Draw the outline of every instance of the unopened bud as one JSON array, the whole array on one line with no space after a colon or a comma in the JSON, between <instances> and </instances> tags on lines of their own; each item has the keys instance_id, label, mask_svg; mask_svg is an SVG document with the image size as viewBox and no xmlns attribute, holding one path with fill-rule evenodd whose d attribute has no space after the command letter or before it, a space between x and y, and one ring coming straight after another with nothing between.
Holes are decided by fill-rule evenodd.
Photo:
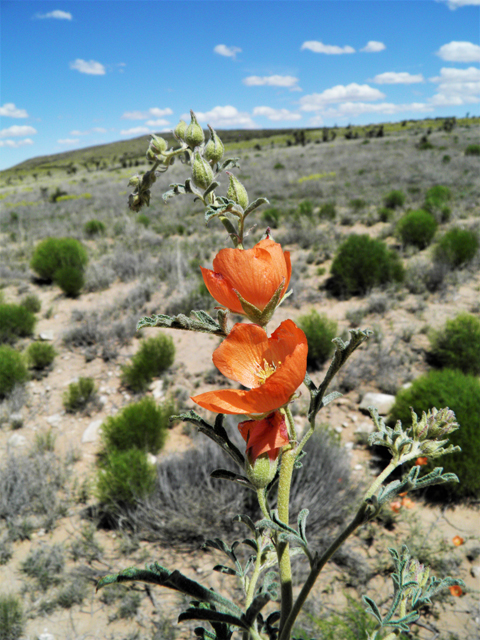
<instances>
[{"instance_id":1,"label":"unopened bud","mask_svg":"<svg viewBox=\"0 0 480 640\"><path fill-rule=\"evenodd\" d=\"M202 127L199 124L193 111L190 111L191 115L191 121L186 130L184 139L187 144L192 150L199 146L203 144L204 140L204 135Z\"/></svg>"},{"instance_id":2,"label":"unopened bud","mask_svg":"<svg viewBox=\"0 0 480 640\"><path fill-rule=\"evenodd\" d=\"M248 194L245 188L241 182L232 174L230 172L226 172L230 179L230 183L227 192L227 197L235 202L241 206L245 210L248 206Z\"/></svg>"},{"instance_id":3,"label":"unopened bud","mask_svg":"<svg viewBox=\"0 0 480 640\"><path fill-rule=\"evenodd\" d=\"M271 460L268 453L264 453L257 457L254 461L250 461L248 454L247 455L245 463L247 476L251 483L258 489L263 489L274 479L278 464L278 457L273 460Z\"/></svg>"},{"instance_id":4,"label":"unopened bud","mask_svg":"<svg viewBox=\"0 0 480 640\"><path fill-rule=\"evenodd\" d=\"M214 130L210 125L206 125L209 127L211 134L210 138L205 148L204 152L204 156L208 161L212 163L216 163L220 161L224 154L224 146L221 140Z\"/></svg>"},{"instance_id":5,"label":"unopened bud","mask_svg":"<svg viewBox=\"0 0 480 640\"><path fill-rule=\"evenodd\" d=\"M157 160L155 153L151 148L150 145L146 153L147 160L154 162Z\"/></svg>"},{"instance_id":6,"label":"unopened bud","mask_svg":"<svg viewBox=\"0 0 480 640\"><path fill-rule=\"evenodd\" d=\"M195 153L194 160L192 168L192 177L194 184L198 187L202 189L207 189L213 180L213 171L208 161L203 158L198 151Z\"/></svg>"},{"instance_id":7,"label":"unopened bud","mask_svg":"<svg viewBox=\"0 0 480 640\"><path fill-rule=\"evenodd\" d=\"M141 181L141 176L137 174L133 176L129 179L128 186L132 186L136 187L139 186L139 185Z\"/></svg>"},{"instance_id":8,"label":"unopened bud","mask_svg":"<svg viewBox=\"0 0 480 640\"><path fill-rule=\"evenodd\" d=\"M156 154L162 154L167 148L167 142L161 137L154 134L152 134L152 138L150 142L150 149Z\"/></svg>"},{"instance_id":9,"label":"unopened bud","mask_svg":"<svg viewBox=\"0 0 480 640\"><path fill-rule=\"evenodd\" d=\"M181 140L184 140L185 134L187 128L187 124L184 120L180 120L173 132L176 137Z\"/></svg>"}]
</instances>

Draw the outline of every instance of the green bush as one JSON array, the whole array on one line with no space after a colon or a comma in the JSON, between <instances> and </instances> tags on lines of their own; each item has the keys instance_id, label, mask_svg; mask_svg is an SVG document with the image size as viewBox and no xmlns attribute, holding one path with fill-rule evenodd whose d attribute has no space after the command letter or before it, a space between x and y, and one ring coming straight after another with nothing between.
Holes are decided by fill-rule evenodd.
<instances>
[{"instance_id":1,"label":"green bush","mask_svg":"<svg viewBox=\"0 0 480 640\"><path fill-rule=\"evenodd\" d=\"M470 144L466 147L465 151L465 155L480 156L480 144Z\"/></svg>"},{"instance_id":2,"label":"green bush","mask_svg":"<svg viewBox=\"0 0 480 640\"><path fill-rule=\"evenodd\" d=\"M47 342L32 342L27 349L27 359L31 368L38 370L42 370L50 366L53 362L56 355L57 355L53 345Z\"/></svg>"},{"instance_id":3,"label":"green bush","mask_svg":"<svg viewBox=\"0 0 480 640\"><path fill-rule=\"evenodd\" d=\"M85 283L85 280L83 270L72 266L63 266L56 271L54 275L54 281L68 297L74 298L78 297Z\"/></svg>"},{"instance_id":4,"label":"green bush","mask_svg":"<svg viewBox=\"0 0 480 640\"><path fill-rule=\"evenodd\" d=\"M146 228L150 225L151 221L149 217L147 215L143 214L139 214L136 219L136 221L137 223L142 225Z\"/></svg>"},{"instance_id":5,"label":"green bush","mask_svg":"<svg viewBox=\"0 0 480 640\"><path fill-rule=\"evenodd\" d=\"M320 218L325 219L334 220L336 216L336 207L335 202L328 202L323 204L320 208L319 215Z\"/></svg>"},{"instance_id":6,"label":"green bush","mask_svg":"<svg viewBox=\"0 0 480 640\"><path fill-rule=\"evenodd\" d=\"M134 504L137 499L145 497L152 492L155 486L156 474L155 466L148 461L145 451L138 449L131 449L124 451L112 450L103 462L97 473L96 493L100 503L113 507L124 504Z\"/></svg>"},{"instance_id":7,"label":"green bush","mask_svg":"<svg viewBox=\"0 0 480 640\"><path fill-rule=\"evenodd\" d=\"M161 450L165 442L169 425L169 418L175 411L173 403L168 401L161 405L157 405L154 399L150 397L146 397L136 403L130 404L117 414L106 419L102 426L102 435L103 451L108 454L114 450L125 451L133 448L156 454Z\"/></svg>"},{"instance_id":8,"label":"green bush","mask_svg":"<svg viewBox=\"0 0 480 640\"><path fill-rule=\"evenodd\" d=\"M33 313L21 305L9 304L0 304L0 343L14 343L18 338L32 335L36 322L36 318Z\"/></svg>"},{"instance_id":9,"label":"green bush","mask_svg":"<svg viewBox=\"0 0 480 640\"><path fill-rule=\"evenodd\" d=\"M297 212L299 216L304 216L308 218L312 218L314 208L312 202L309 200L304 200L299 203L298 207Z\"/></svg>"},{"instance_id":10,"label":"green bush","mask_svg":"<svg viewBox=\"0 0 480 640\"><path fill-rule=\"evenodd\" d=\"M123 384L134 392L141 392L146 390L154 377L161 374L173 364L175 353L175 347L172 338L164 334L144 340L141 344L139 349L132 358L131 362L123 367L121 380Z\"/></svg>"},{"instance_id":11,"label":"green bush","mask_svg":"<svg viewBox=\"0 0 480 640\"><path fill-rule=\"evenodd\" d=\"M84 231L86 235L91 237L97 235L104 234L106 229L104 223L95 219L86 222L84 226Z\"/></svg>"},{"instance_id":12,"label":"green bush","mask_svg":"<svg viewBox=\"0 0 480 640\"><path fill-rule=\"evenodd\" d=\"M476 254L479 248L479 242L478 235L473 231L456 228L452 228L442 236L435 248L434 256L437 261L444 262L455 268L466 264L472 260Z\"/></svg>"},{"instance_id":13,"label":"green bush","mask_svg":"<svg viewBox=\"0 0 480 640\"><path fill-rule=\"evenodd\" d=\"M261 216L264 223L273 228L277 228L279 224L281 216L281 212L278 208L274 207L270 207L262 212Z\"/></svg>"},{"instance_id":14,"label":"green bush","mask_svg":"<svg viewBox=\"0 0 480 640\"><path fill-rule=\"evenodd\" d=\"M95 383L93 379L88 377L80 377L78 382L69 383L68 390L63 393L63 405L67 412L73 413L82 410L86 409L89 404L95 401L97 392Z\"/></svg>"},{"instance_id":15,"label":"green bush","mask_svg":"<svg viewBox=\"0 0 480 640\"><path fill-rule=\"evenodd\" d=\"M46 238L36 246L29 266L37 273L39 277L50 282L54 280L55 273L62 267L68 266L77 268L81 272L88 262L88 256L85 247L77 240L73 238Z\"/></svg>"},{"instance_id":16,"label":"green bush","mask_svg":"<svg viewBox=\"0 0 480 640\"><path fill-rule=\"evenodd\" d=\"M20 305L25 308L32 313L38 313L41 309L41 302L37 295L33 294L28 295L21 299Z\"/></svg>"},{"instance_id":17,"label":"green bush","mask_svg":"<svg viewBox=\"0 0 480 640\"><path fill-rule=\"evenodd\" d=\"M18 596L11 594L0 594L0 640L18 640L23 634L25 624L25 620L22 606L20 598Z\"/></svg>"},{"instance_id":18,"label":"green bush","mask_svg":"<svg viewBox=\"0 0 480 640\"><path fill-rule=\"evenodd\" d=\"M324 314L318 314L317 310L312 310L309 315L301 316L298 320L298 325L304 332L307 338L308 346L307 365L313 370L318 369L330 356L334 349L334 343L331 342L338 334L338 326L336 322L330 319Z\"/></svg>"},{"instance_id":19,"label":"green bush","mask_svg":"<svg viewBox=\"0 0 480 640\"><path fill-rule=\"evenodd\" d=\"M379 240L371 238L367 235L354 235L348 237L339 247L332 263L331 272L332 276L327 285L334 295L350 297L354 295L365 294L373 287L391 282L401 282L404 277L404 269L399 257L394 251L389 250L386 244Z\"/></svg>"},{"instance_id":20,"label":"green bush","mask_svg":"<svg viewBox=\"0 0 480 640\"><path fill-rule=\"evenodd\" d=\"M393 209L391 208L385 207L381 207L378 211L378 217L381 222L388 222L392 219L393 215Z\"/></svg>"},{"instance_id":21,"label":"green bush","mask_svg":"<svg viewBox=\"0 0 480 640\"><path fill-rule=\"evenodd\" d=\"M350 200L349 205L353 210L358 212L362 210L366 207L366 203L364 199L360 198L357 198Z\"/></svg>"},{"instance_id":22,"label":"green bush","mask_svg":"<svg viewBox=\"0 0 480 640\"><path fill-rule=\"evenodd\" d=\"M431 347L429 358L433 365L441 368L460 369L464 374L480 375L480 319L467 313L461 313L456 318L447 321L445 326L440 330L432 333L430 337Z\"/></svg>"},{"instance_id":23,"label":"green bush","mask_svg":"<svg viewBox=\"0 0 480 640\"><path fill-rule=\"evenodd\" d=\"M462 453L449 454L433 460L432 464L443 467L445 472L454 472L459 478L460 482L443 484L440 488L432 487L428 492L441 499L452 497L462 498L471 496L480 498L480 475L478 471L480 464L480 431L478 427L480 420L480 379L467 375L457 370L443 369L438 371L432 371L416 379L410 387L399 392L389 416L389 424L394 425L397 420L401 420L404 425L409 425L411 421L410 406L420 417L422 412L434 407L438 409L448 407L455 412L460 428L449 437L449 442L462 448Z\"/></svg>"},{"instance_id":24,"label":"green bush","mask_svg":"<svg viewBox=\"0 0 480 640\"><path fill-rule=\"evenodd\" d=\"M404 245L412 245L422 249L428 246L434 237L437 227L437 222L431 213L423 210L417 210L409 212L402 217L397 224L396 231L401 240Z\"/></svg>"},{"instance_id":25,"label":"green bush","mask_svg":"<svg viewBox=\"0 0 480 640\"><path fill-rule=\"evenodd\" d=\"M447 222L451 216L451 208L446 204L452 200L452 194L450 188L442 185L437 185L430 188L426 193L423 209L434 215L438 222L441 223Z\"/></svg>"},{"instance_id":26,"label":"green bush","mask_svg":"<svg viewBox=\"0 0 480 640\"><path fill-rule=\"evenodd\" d=\"M385 196L384 201L384 206L389 209L394 209L398 207L403 207L405 202L405 195L402 191L398 190L392 190Z\"/></svg>"}]
</instances>

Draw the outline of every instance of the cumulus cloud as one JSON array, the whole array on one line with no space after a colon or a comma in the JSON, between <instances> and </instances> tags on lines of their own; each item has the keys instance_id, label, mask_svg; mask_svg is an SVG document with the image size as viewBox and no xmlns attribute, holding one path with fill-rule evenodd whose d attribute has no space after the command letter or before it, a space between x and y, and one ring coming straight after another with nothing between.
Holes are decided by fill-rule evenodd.
<instances>
[{"instance_id":1,"label":"cumulus cloud","mask_svg":"<svg viewBox=\"0 0 480 640\"><path fill-rule=\"evenodd\" d=\"M365 52L378 52L382 51L386 49L386 45L384 43L377 41L369 41L366 46L361 49L360 50L360 51Z\"/></svg>"},{"instance_id":2,"label":"cumulus cloud","mask_svg":"<svg viewBox=\"0 0 480 640\"><path fill-rule=\"evenodd\" d=\"M385 98L385 94L377 89L373 88L366 84L362 85L352 83L348 85L338 85L322 92L304 96L300 100L301 110L306 111L314 111L322 109L328 104L349 101L374 101Z\"/></svg>"},{"instance_id":3,"label":"cumulus cloud","mask_svg":"<svg viewBox=\"0 0 480 640\"><path fill-rule=\"evenodd\" d=\"M23 140L0 140L0 147L16 148L21 146L30 145L34 144L32 139L27 138Z\"/></svg>"},{"instance_id":4,"label":"cumulus cloud","mask_svg":"<svg viewBox=\"0 0 480 640\"><path fill-rule=\"evenodd\" d=\"M446 3L451 10L454 10L461 7L466 6L479 6L480 4L480 0L438 0Z\"/></svg>"},{"instance_id":5,"label":"cumulus cloud","mask_svg":"<svg viewBox=\"0 0 480 640\"><path fill-rule=\"evenodd\" d=\"M64 139L58 139L57 142L58 144L65 145L74 145L78 143L79 141L79 139L75 139L68 138Z\"/></svg>"},{"instance_id":6,"label":"cumulus cloud","mask_svg":"<svg viewBox=\"0 0 480 640\"><path fill-rule=\"evenodd\" d=\"M291 76L271 75L273 76L250 76L243 79L243 83L247 86L271 86L288 88L297 91L302 90L298 86L298 78Z\"/></svg>"},{"instance_id":7,"label":"cumulus cloud","mask_svg":"<svg viewBox=\"0 0 480 640\"><path fill-rule=\"evenodd\" d=\"M411 103L405 104L383 103L373 104L358 102L345 102L333 108L329 108L323 111L323 116L331 118L354 117L369 113L385 115L392 115L403 112L428 112L433 110L433 106L425 103Z\"/></svg>"},{"instance_id":8,"label":"cumulus cloud","mask_svg":"<svg viewBox=\"0 0 480 640\"><path fill-rule=\"evenodd\" d=\"M250 115L245 112L240 112L234 107L230 105L218 106L207 112L195 112L198 120L219 128L222 127L234 127L255 128L256 126ZM181 117L186 120L190 118L189 114L185 114Z\"/></svg>"},{"instance_id":9,"label":"cumulus cloud","mask_svg":"<svg viewBox=\"0 0 480 640\"><path fill-rule=\"evenodd\" d=\"M128 129L119 131L121 135L141 135L151 133L152 131L149 127L141 126L137 126L139 127L135 127Z\"/></svg>"},{"instance_id":10,"label":"cumulus cloud","mask_svg":"<svg viewBox=\"0 0 480 640\"><path fill-rule=\"evenodd\" d=\"M355 53L355 49L347 45L342 47L335 45L326 45L319 41L306 41L301 45L301 50L307 49L312 51L312 52L325 54L330 55L348 54Z\"/></svg>"},{"instance_id":11,"label":"cumulus cloud","mask_svg":"<svg viewBox=\"0 0 480 640\"><path fill-rule=\"evenodd\" d=\"M16 107L14 103L6 103L0 107L0 116L6 117L19 118L24 118L28 117L27 111L24 109L20 109Z\"/></svg>"},{"instance_id":12,"label":"cumulus cloud","mask_svg":"<svg viewBox=\"0 0 480 640\"><path fill-rule=\"evenodd\" d=\"M440 72L440 76L430 78L430 81L438 84L437 93L431 98L430 102L438 106L453 106L476 103L480 102L480 69L474 67L470 67L466 69L446 68L442 68Z\"/></svg>"},{"instance_id":13,"label":"cumulus cloud","mask_svg":"<svg viewBox=\"0 0 480 640\"><path fill-rule=\"evenodd\" d=\"M407 72L386 72L381 74L376 75L371 81L378 84L409 84L420 83L424 82L424 78L422 74L413 75Z\"/></svg>"},{"instance_id":14,"label":"cumulus cloud","mask_svg":"<svg viewBox=\"0 0 480 640\"><path fill-rule=\"evenodd\" d=\"M234 46L228 46L223 44L219 44L214 47L214 52L218 54L226 57L230 57L235 59L237 53L243 52L241 48Z\"/></svg>"},{"instance_id":15,"label":"cumulus cloud","mask_svg":"<svg viewBox=\"0 0 480 640\"><path fill-rule=\"evenodd\" d=\"M17 125L13 125L13 126L0 130L0 138L13 137L17 137L36 134L37 130L31 126L23 125L24 126Z\"/></svg>"},{"instance_id":16,"label":"cumulus cloud","mask_svg":"<svg viewBox=\"0 0 480 640\"><path fill-rule=\"evenodd\" d=\"M480 62L480 47L479 45L464 41L453 41L451 42L440 47L440 48L436 53L439 57L446 61L457 62Z\"/></svg>"},{"instance_id":17,"label":"cumulus cloud","mask_svg":"<svg viewBox=\"0 0 480 640\"><path fill-rule=\"evenodd\" d=\"M265 106L261 106L253 108L253 116L263 116L267 118L272 121L294 121L298 120L302 118L301 114L292 112L286 109L275 109L271 107Z\"/></svg>"},{"instance_id":18,"label":"cumulus cloud","mask_svg":"<svg viewBox=\"0 0 480 640\"><path fill-rule=\"evenodd\" d=\"M85 131L75 130L70 131L70 135L75 136L84 136L89 135L92 133L106 133L107 129L100 127L94 127L90 129Z\"/></svg>"},{"instance_id":19,"label":"cumulus cloud","mask_svg":"<svg viewBox=\"0 0 480 640\"><path fill-rule=\"evenodd\" d=\"M162 119L159 119L155 120L148 120L144 123L148 126L153 127L165 127L169 125L170 124L168 120Z\"/></svg>"},{"instance_id":20,"label":"cumulus cloud","mask_svg":"<svg viewBox=\"0 0 480 640\"><path fill-rule=\"evenodd\" d=\"M106 71L104 65L99 62L93 60L87 61L81 59L77 59L70 63L70 69L78 70L81 73L92 75L105 75Z\"/></svg>"},{"instance_id":21,"label":"cumulus cloud","mask_svg":"<svg viewBox=\"0 0 480 640\"><path fill-rule=\"evenodd\" d=\"M35 17L39 19L52 19L67 20L72 21L72 14L61 10L55 10L45 14L41 14L37 13Z\"/></svg>"},{"instance_id":22,"label":"cumulus cloud","mask_svg":"<svg viewBox=\"0 0 480 640\"><path fill-rule=\"evenodd\" d=\"M146 120L150 118L162 118L167 115L172 115L173 111L169 108L162 109L154 107L149 109L146 111L136 111L126 112L122 115L122 119L137 120ZM167 125L168 123L166 120L165 122Z\"/></svg>"}]
</instances>

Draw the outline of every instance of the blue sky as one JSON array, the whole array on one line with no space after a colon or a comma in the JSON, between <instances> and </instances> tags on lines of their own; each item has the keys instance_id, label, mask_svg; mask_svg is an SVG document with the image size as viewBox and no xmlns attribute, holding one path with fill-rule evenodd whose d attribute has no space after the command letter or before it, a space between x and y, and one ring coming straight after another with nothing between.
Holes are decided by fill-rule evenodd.
<instances>
[{"instance_id":1,"label":"blue sky","mask_svg":"<svg viewBox=\"0 0 480 640\"><path fill-rule=\"evenodd\" d=\"M210 124L215 128L270 128L344 125L452 115L479 115L480 89L480 0L219 0L83 0L74 2L2 1L2 79L0 103L0 170L32 157L133 137L150 132L172 129L193 107L203 125Z\"/></svg>"}]
</instances>

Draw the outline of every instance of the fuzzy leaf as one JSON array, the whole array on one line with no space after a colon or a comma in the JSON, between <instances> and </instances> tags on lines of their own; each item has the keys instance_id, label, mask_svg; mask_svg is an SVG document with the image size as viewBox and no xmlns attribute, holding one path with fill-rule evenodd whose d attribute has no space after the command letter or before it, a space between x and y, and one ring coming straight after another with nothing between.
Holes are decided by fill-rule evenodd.
<instances>
[{"instance_id":1,"label":"fuzzy leaf","mask_svg":"<svg viewBox=\"0 0 480 640\"><path fill-rule=\"evenodd\" d=\"M196 318L191 318L183 314L178 314L175 316L170 316L162 314L154 315L150 317L146 316L140 319L137 325L137 330L147 327L152 327L169 328L187 331L193 331L207 333L217 335L223 337L227 335L225 327L215 320L204 311L192 311Z\"/></svg>"},{"instance_id":2,"label":"fuzzy leaf","mask_svg":"<svg viewBox=\"0 0 480 640\"><path fill-rule=\"evenodd\" d=\"M230 481L235 482L244 487L250 489L255 490L251 482L244 476L235 473L228 470L221 469L217 469L211 472L210 477L217 479L225 479Z\"/></svg>"},{"instance_id":3,"label":"fuzzy leaf","mask_svg":"<svg viewBox=\"0 0 480 640\"><path fill-rule=\"evenodd\" d=\"M192 607L181 613L178 618L178 623L187 620L204 620L217 623L222 623L239 627L247 631L248 627L241 618L225 613L209 609L198 608Z\"/></svg>"}]
</instances>

